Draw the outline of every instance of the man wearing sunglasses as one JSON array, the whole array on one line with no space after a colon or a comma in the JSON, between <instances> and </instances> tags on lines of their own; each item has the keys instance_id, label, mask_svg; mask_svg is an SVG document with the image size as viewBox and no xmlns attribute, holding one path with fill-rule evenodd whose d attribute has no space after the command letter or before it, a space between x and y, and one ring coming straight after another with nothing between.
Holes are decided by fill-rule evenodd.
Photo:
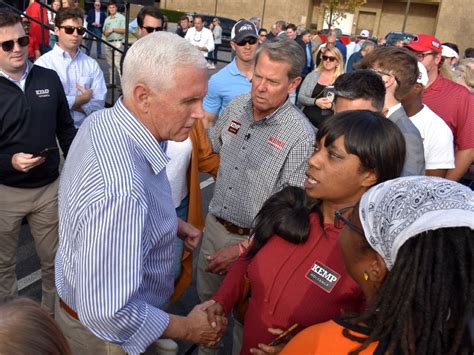
<instances>
[{"instance_id":1,"label":"man wearing sunglasses","mask_svg":"<svg viewBox=\"0 0 474 355\"><path fill-rule=\"evenodd\" d=\"M81 8L72 7L58 10L55 20L55 32L58 37L58 41L55 47L49 52L40 57L35 63L36 65L55 70L59 76L63 85L76 129L80 126L86 118L91 113L104 108L107 90L103 73L101 69L96 61L79 50L82 39L82 35L86 32L83 26L83 12Z\"/></svg>"},{"instance_id":2,"label":"man wearing sunglasses","mask_svg":"<svg viewBox=\"0 0 474 355\"><path fill-rule=\"evenodd\" d=\"M125 16L117 12L117 6L115 0L110 0L107 7L109 14L104 23L103 29L103 33L110 45L114 47L106 46L106 60L109 66L109 87L115 86L112 79L113 67L120 77L120 72L119 68L122 54L118 50L113 49L122 49L122 44L124 39L125 29Z\"/></svg>"},{"instance_id":3,"label":"man wearing sunglasses","mask_svg":"<svg viewBox=\"0 0 474 355\"><path fill-rule=\"evenodd\" d=\"M137 37L140 38L157 31L163 31L163 25L164 19L163 15L159 9L153 6L144 6L139 12L137 16L137 22L138 28L137 33Z\"/></svg>"},{"instance_id":4,"label":"man wearing sunglasses","mask_svg":"<svg viewBox=\"0 0 474 355\"><path fill-rule=\"evenodd\" d=\"M251 81L254 71L255 57L258 46L258 38L256 26L251 22L246 20L240 20L234 26L231 32L231 40L230 44L232 49L235 53L235 58L227 65L209 79L208 92L204 100L203 105L205 112L205 121L208 126L212 126L217 117L234 97L249 92L251 88Z\"/></svg>"},{"instance_id":5,"label":"man wearing sunglasses","mask_svg":"<svg viewBox=\"0 0 474 355\"><path fill-rule=\"evenodd\" d=\"M194 27L190 28L185 35L185 39L193 45L207 58L209 53L214 50L214 41L212 31L204 27L203 17L196 15L194 18ZM208 69L210 66L208 64Z\"/></svg>"},{"instance_id":6,"label":"man wearing sunglasses","mask_svg":"<svg viewBox=\"0 0 474 355\"><path fill-rule=\"evenodd\" d=\"M454 180L460 180L470 167L474 160L474 96L470 94L468 90L462 86L440 75L439 69L443 63L442 60L442 46L440 41L434 36L425 34L418 34L406 47L413 51L419 61L426 67L429 80L423 94L423 103L444 120L452 131L454 137L455 147L455 168L447 171L446 178Z\"/></svg>"},{"instance_id":7,"label":"man wearing sunglasses","mask_svg":"<svg viewBox=\"0 0 474 355\"><path fill-rule=\"evenodd\" d=\"M57 75L54 71L33 65L27 61L28 47L28 37L25 33L18 15L7 9L0 9L0 197L0 304L18 295L15 271L17 246L22 220L26 216L41 264L42 284L42 305L51 315L54 310L54 302L56 291L54 284L54 261L58 240L57 196L59 169L58 141L63 152L67 154L76 132L70 114L63 88Z\"/></svg>"}]
</instances>

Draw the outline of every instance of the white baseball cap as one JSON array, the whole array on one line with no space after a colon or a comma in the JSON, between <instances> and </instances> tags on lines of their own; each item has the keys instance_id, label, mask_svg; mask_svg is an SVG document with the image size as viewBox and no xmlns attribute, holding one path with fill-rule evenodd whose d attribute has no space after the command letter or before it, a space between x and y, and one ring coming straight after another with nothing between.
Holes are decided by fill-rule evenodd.
<instances>
[{"instance_id":1,"label":"white baseball cap","mask_svg":"<svg viewBox=\"0 0 474 355\"><path fill-rule=\"evenodd\" d=\"M369 31L365 29L360 32L360 37L363 37L368 38L370 35Z\"/></svg>"},{"instance_id":2,"label":"white baseball cap","mask_svg":"<svg viewBox=\"0 0 474 355\"><path fill-rule=\"evenodd\" d=\"M417 83L419 83L423 85L425 88L428 83L429 79L428 80L428 75L426 67L420 62L418 62L418 66L419 72L417 80Z\"/></svg>"},{"instance_id":3,"label":"white baseball cap","mask_svg":"<svg viewBox=\"0 0 474 355\"><path fill-rule=\"evenodd\" d=\"M459 57L456 51L449 47L445 45L442 45L442 55L443 57L452 58L454 57L457 58Z\"/></svg>"}]
</instances>

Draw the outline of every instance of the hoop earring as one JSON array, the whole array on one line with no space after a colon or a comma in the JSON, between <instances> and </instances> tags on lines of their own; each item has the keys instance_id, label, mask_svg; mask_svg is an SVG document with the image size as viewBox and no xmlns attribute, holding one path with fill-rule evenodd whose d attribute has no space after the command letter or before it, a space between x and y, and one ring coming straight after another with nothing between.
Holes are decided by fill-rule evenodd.
<instances>
[{"instance_id":1,"label":"hoop earring","mask_svg":"<svg viewBox=\"0 0 474 355\"><path fill-rule=\"evenodd\" d=\"M369 280L369 274L366 272L364 272L363 275L364 280L367 281Z\"/></svg>"}]
</instances>

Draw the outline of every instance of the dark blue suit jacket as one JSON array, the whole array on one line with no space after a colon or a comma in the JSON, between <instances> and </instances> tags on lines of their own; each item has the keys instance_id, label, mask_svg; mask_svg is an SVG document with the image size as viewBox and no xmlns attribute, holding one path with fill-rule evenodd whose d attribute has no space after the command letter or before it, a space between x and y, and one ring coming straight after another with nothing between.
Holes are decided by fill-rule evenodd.
<instances>
[{"instance_id":1,"label":"dark blue suit jacket","mask_svg":"<svg viewBox=\"0 0 474 355\"><path fill-rule=\"evenodd\" d=\"M91 9L88 14L86 18L87 24L87 30L92 31L92 30L97 27L92 26L92 23L95 22L95 9ZM106 14L105 12L101 10L100 13L100 23L101 27L99 28L101 31L106 18Z\"/></svg>"}]
</instances>

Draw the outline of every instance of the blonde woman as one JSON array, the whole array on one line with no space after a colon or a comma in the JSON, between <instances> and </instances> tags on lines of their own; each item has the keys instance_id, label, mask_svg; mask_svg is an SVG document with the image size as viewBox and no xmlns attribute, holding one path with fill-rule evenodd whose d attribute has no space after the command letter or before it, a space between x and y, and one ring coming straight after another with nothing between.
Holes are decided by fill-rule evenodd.
<instances>
[{"instance_id":1,"label":"blonde woman","mask_svg":"<svg viewBox=\"0 0 474 355\"><path fill-rule=\"evenodd\" d=\"M331 87L338 76L344 73L344 62L340 51L335 48L325 48L321 50L321 61L319 65L314 71L307 75L302 84L298 96L298 103L302 108L304 113L315 127L319 128L324 121L332 115L332 94Z\"/></svg>"}]
</instances>

